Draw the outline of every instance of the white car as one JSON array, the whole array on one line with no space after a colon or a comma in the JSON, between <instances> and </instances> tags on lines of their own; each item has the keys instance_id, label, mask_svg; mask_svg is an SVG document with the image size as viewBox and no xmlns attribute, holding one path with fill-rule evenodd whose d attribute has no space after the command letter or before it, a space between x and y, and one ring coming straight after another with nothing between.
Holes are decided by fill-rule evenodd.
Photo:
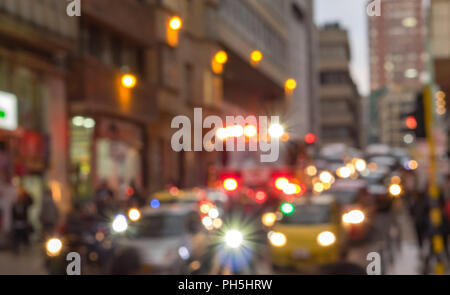
<instances>
[{"instance_id":1,"label":"white car","mask_svg":"<svg viewBox=\"0 0 450 295\"><path fill-rule=\"evenodd\" d=\"M145 207L141 212L141 219L135 223L130 224L126 235L120 243L121 247L135 249L139 254L141 265L141 272L145 274L185 274L189 272L188 265L205 254L206 250L208 236L202 227L199 214L195 206L186 204L164 205L158 208Z\"/></svg>"}]
</instances>

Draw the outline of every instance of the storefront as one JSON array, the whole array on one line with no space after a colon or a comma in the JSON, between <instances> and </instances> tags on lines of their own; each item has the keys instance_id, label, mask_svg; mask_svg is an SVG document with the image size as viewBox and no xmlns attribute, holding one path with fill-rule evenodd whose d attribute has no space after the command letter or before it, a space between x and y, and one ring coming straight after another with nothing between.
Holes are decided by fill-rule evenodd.
<instances>
[{"instance_id":1,"label":"storefront","mask_svg":"<svg viewBox=\"0 0 450 295\"><path fill-rule=\"evenodd\" d=\"M33 227L38 231L40 227L39 217L41 200L49 158L49 138L46 126L45 110L48 99L45 76L39 71L14 62L6 53L0 51L0 181L3 187L9 187L12 183L15 187L22 186L32 196L34 204L30 211L30 219ZM1 232L7 232L10 222L9 210L12 200L3 200L0 215ZM15 194L8 194L5 198L13 198Z\"/></svg>"},{"instance_id":2,"label":"storefront","mask_svg":"<svg viewBox=\"0 0 450 295\"><path fill-rule=\"evenodd\" d=\"M71 118L71 148L72 182L76 196L81 200L91 199L96 189L101 183L106 182L111 189L115 192L116 198L121 199L125 198L127 189L132 183L139 189L145 188L144 167L144 132L142 127L136 124L120 119L112 118L105 116L84 116L78 115Z\"/></svg>"}]
</instances>

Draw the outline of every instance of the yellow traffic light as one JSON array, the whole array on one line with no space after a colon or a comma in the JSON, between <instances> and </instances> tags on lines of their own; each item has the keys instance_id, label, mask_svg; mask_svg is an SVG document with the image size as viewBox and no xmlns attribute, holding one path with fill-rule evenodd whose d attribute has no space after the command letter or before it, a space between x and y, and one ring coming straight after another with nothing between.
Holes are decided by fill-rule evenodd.
<instances>
[{"instance_id":1,"label":"yellow traffic light","mask_svg":"<svg viewBox=\"0 0 450 295\"><path fill-rule=\"evenodd\" d=\"M137 77L131 74L125 74L124 76L123 74L121 81L123 86L130 89L135 87L137 83Z\"/></svg>"},{"instance_id":2,"label":"yellow traffic light","mask_svg":"<svg viewBox=\"0 0 450 295\"><path fill-rule=\"evenodd\" d=\"M173 16L169 21L169 27L171 30L178 31L182 28L183 24L183 23L180 17L176 16Z\"/></svg>"}]
</instances>

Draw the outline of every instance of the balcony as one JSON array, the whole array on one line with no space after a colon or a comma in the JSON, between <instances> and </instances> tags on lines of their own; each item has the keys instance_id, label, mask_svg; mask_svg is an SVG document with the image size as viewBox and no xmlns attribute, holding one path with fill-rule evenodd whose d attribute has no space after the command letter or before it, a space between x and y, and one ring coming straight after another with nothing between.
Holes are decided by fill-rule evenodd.
<instances>
[{"instance_id":1,"label":"balcony","mask_svg":"<svg viewBox=\"0 0 450 295\"><path fill-rule=\"evenodd\" d=\"M69 97L72 103L73 111L86 112L98 112L127 117L144 122L150 122L156 113L156 87L153 85L138 79L138 83L136 87L130 90L125 88L121 85L121 79L122 73L116 69L106 66L95 59L88 57L83 57L74 61L72 65L73 71L70 75L68 81L68 89Z\"/></svg>"},{"instance_id":2,"label":"balcony","mask_svg":"<svg viewBox=\"0 0 450 295\"><path fill-rule=\"evenodd\" d=\"M156 15L154 7L148 4L145 4L135 0L84 0L82 3L82 16L92 20L110 28L144 45L150 45L154 43L156 39L155 33Z\"/></svg>"},{"instance_id":3,"label":"balcony","mask_svg":"<svg viewBox=\"0 0 450 295\"><path fill-rule=\"evenodd\" d=\"M68 17L66 13L66 2L58 0L39 1L33 0L13 0L15 1L0 0L0 34L4 35L9 38L25 43L34 47L48 52L72 49L78 33L77 26L77 18L73 17Z\"/></svg>"},{"instance_id":4,"label":"balcony","mask_svg":"<svg viewBox=\"0 0 450 295\"><path fill-rule=\"evenodd\" d=\"M355 90L351 85L347 84L329 84L325 85L321 85L320 90L320 98L323 100L337 100L341 99L348 100L355 100L359 97L358 96Z\"/></svg>"}]
</instances>

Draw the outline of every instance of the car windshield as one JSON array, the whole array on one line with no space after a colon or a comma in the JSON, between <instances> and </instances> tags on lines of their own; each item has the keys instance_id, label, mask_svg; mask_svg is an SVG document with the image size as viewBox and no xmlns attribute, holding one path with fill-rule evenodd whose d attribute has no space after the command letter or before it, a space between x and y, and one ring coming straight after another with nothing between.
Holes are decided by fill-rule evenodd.
<instances>
[{"instance_id":1,"label":"car windshield","mask_svg":"<svg viewBox=\"0 0 450 295\"><path fill-rule=\"evenodd\" d=\"M135 238L139 238L146 237L144 238L155 237L166 237L175 236L183 234L186 230L185 220L186 220L184 215L164 215L162 214L158 215L145 216L138 222Z\"/></svg>"},{"instance_id":2,"label":"car windshield","mask_svg":"<svg viewBox=\"0 0 450 295\"><path fill-rule=\"evenodd\" d=\"M357 191L334 191L334 193L336 200L339 204L347 205L350 204L355 203L355 202L357 198Z\"/></svg>"},{"instance_id":3,"label":"car windshield","mask_svg":"<svg viewBox=\"0 0 450 295\"><path fill-rule=\"evenodd\" d=\"M291 215L284 216L282 220L281 219L281 224L286 224L290 225L297 224L311 225L316 224L323 224L331 222L330 205L308 204L303 204L305 205L296 206L293 214Z\"/></svg>"},{"instance_id":4,"label":"car windshield","mask_svg":"<svg viewBox=\"0 0 450 295\"><path fill-rule=\"evenodd\" d=\"M378 173L373 173L373 172L369 174L365 179L369 185L381 184L384 178L384 174Z\"/></svg>"},{"instance_id":5,"label":"car windshield","mask_svg":"<svg viewBox=\"0 0 450 295\"><path fill-rule=\"evenodd\" d=\"M394 157L386 156L375 156L370 158L370 162L373 162L381 166L388 166L390 167L395 165L396 160Z\"/></svg>"}]
</instances>

